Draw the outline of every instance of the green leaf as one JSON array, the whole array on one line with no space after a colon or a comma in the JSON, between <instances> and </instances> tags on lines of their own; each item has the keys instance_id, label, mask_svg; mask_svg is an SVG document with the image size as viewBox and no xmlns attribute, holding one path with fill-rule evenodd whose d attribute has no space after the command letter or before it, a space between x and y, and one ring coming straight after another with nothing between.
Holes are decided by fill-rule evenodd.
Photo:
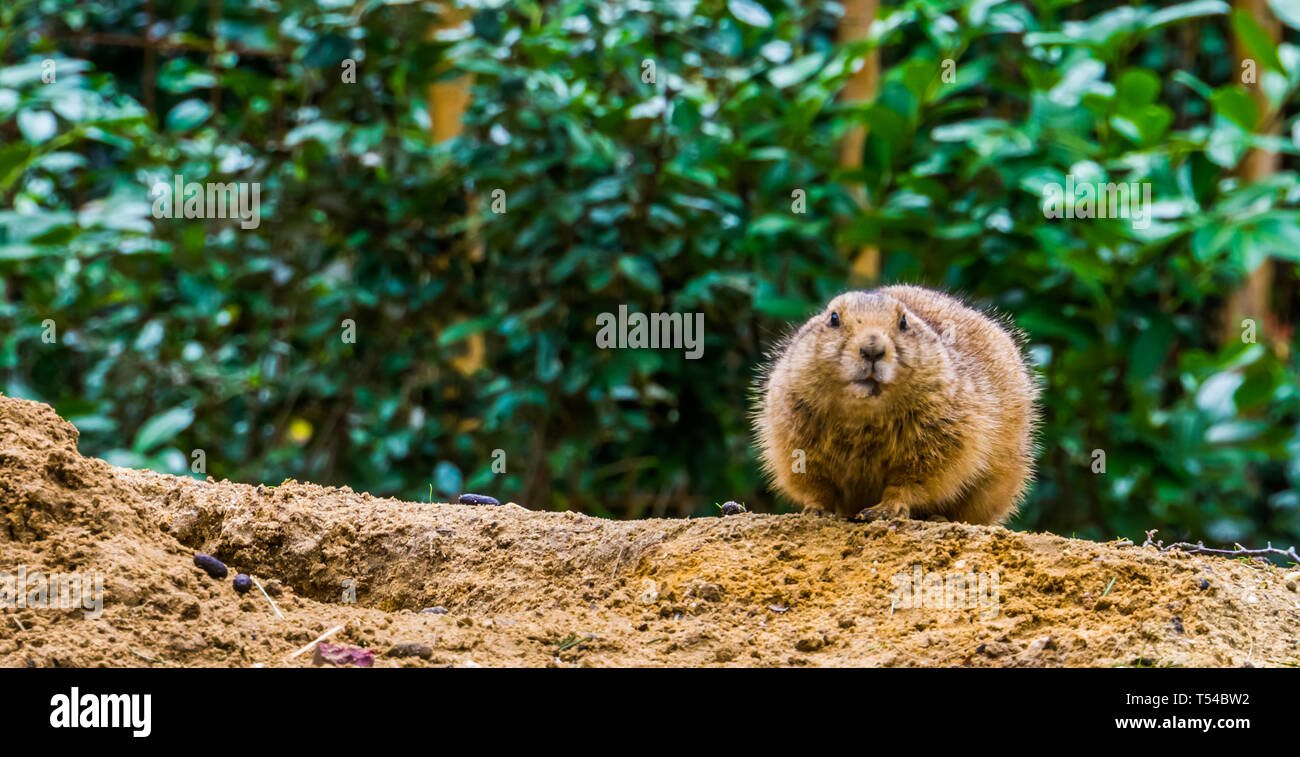
<instances>
[{"instance_id":1,"label":"green leaf","mask_svg":"<svg viewBox=\"0 0 1300 757\"><path fill-rule=\"evenodd\" d=\"M1226 86L1216 90L1211 100L1215 111L1248 132L1252 132L1256 128L1259 117L1258 107L1253 98L1244 90L1235 86Z\"/></svg>"},{"instance_id":2,"label":"green leaf","mask_svg":"<svg viewBox=\"0 0 1300 757\"><path fill-rule=\"evenodd\" d=\"M1191 2L1183 3L1158 10L1151 14L1144 23L1145 29L1153 29L1166 24L1187 19L1215 15L1222 15L1229 12L1231 6L1221 0L1195 0Z\"/></svg>"},{"instance_id":3,"label":"green leaf","mask_svg":"<svg viewBox=\"0 0 1300 757\"><path fill-rule=\"evenodd\" d=\"M1207 442L1213 444L1230 444L1243 442L1257 438L1269 428L1268 424L1260 421L1238 420L1234 420L1216 424L1208 429L1205 436Z\"/></svg>"},{"instance_id":4,"label":"green leaf","mask_svg":"<svg viewBox=\"0 0 1300 757\"><path fill-rule=\"evenodd\" d=\"M1247 372L1246 379L1234 394L1234 404L1241 412L1250 412L1265 405L1272 397L1280 383L1280 372L1265 369L1261 370L1251 370Z\"/></svg>"},{"instance_id":5,"label":"green leaf","mask_svg":"<svg viewBox=\"0 0 1300 757\"><path fill-rule=\"evenodd\" d=\"M728 0L728 8L734 17L743 22L755 27L766 28L772 25L773 19L769 12L761 5L753 0Z\"/></svg>"},{"instance_id":6,"label":"green leaf","mask_svg":"<svg viewBox=\"0 0 1300 757\"><path fill-rule=\"evenodd\" d=\"M1269 0L1269 5L1274 15L1286 25L1295 30L1300 30L1300 5L1293 0Z\"/></svg>"},{"instance_id":7,"label":"green leaf","mask_svg":"<svg viewBox=\"0 0 1300 757\"><path fill-rule=\"evenodd\" d=\"M1192 75L1182 70L1173 72L1172 80L1188 87L1203 97L1208 100L1213 96L1213 90L1203 82Z\"/></svg>"},{"instance_id":8,"label":"green leaf","mask_svg":"<svg viewBox=\"0 0 1300 757\"><path fill-rule=\"evenodd\" d=\"M1168 354L1174 333L1172 323L1163 317L1153 320L1138 336L1132 343L1128 361L1128 371L1130 376L1139 381L1143 381L1157 372Z\"/></svg>"},{"instance_id":9,"label":"green leaf","mask_svg":"<svg viewBox=\"0 0 1300 757\"><path fill-rule=\"evenodd\" d=\"M488 329L498 319L489 315L462 321L447 328L439 335L437 343L441 346L446 346L457 342L474 334Z\"/></svg>"},{"instance_id":10,"label":"green leaf","mask_svg":"<svg viewBox=\"0 0 1300 757\"><path fill-rule=\"evenodd\" d=\"M1129 68L1121 75L1117 89L1117 97L1123 109L1130 110L1136 110L1155 101L1160 91L1160 80L1156 75L1144 69Z\"/></svg>"},{"instance_id":11,"label":"green leaf","mask_svg":"<svg viewBox=\"0 0 1300 757\"><path fill-rule=\"evenodd\" d=\"M626 278L638 286L649 291L656 292L661 290L662 284L659 276L653 264L647 258L634 256L621 256L618 262L618 268Z\"/></svg>"},{"instance_id":12,"label":"green leaf","mask_svg":"<svg viewBox=\"0 0 1300 757\"><path fill-rule=\"evenodd\" d=\"M1238 40L1250 57L1258 60L1261 65L1271 70L1285 74L1286 70L1279 58L1277 48L1270 36L1247 11L1239 9L1232 13L1231 24Z\"/></svg>"},{"instance_id":13,"label":"green leaf","mask_svg":"<svg viewBox=\"0 0 1300 757\"><path fill-rule=\"evenodd\" d=\"M625 180L619 177L608 177L595 182L582 193L583 202L596 203L605 202L622 196L624 190Z\"/></svg>"},{"instance_id":14,"label":"green leaf","mask_svg":"<svg viewBox=\"0 0 1300 757\"><path fill-rule=\"evenodd\" d=\"M1232 168L1238 163L1248 147L1249 135L1238 126L1225 119L1212 130L1209 140L1206 145L1205 156L1214 164L1224 168Z\"/></svg>"},{"instance_id":15,"label":"green leaf","mask_svg":"<svg viewBox=\"0 0 1300 757\"><path fill-rule=\"evenodd\" d=\"M1146 8L1136 8L1123 6L1102 12L1090 19L1079 22L1069 22L1065 25L1066 33L1070 39L1082 41L1101 48L1104 55L1108 55L1108 51L1121 38L1142 28L1150 15L1150 10Z\"/></svg>"},{"instance_id":16,"label":"green leaf","mask_svg":"<svg viewBox=\"0 0 1300 757\"><path fill-rule=\"evenodd\" d=\"M45 110L36 111L24 109L20 111L17 119L19 128L25 139L30 143L39 144L47 141L57 133L57 120L53 114Z\"/></svg>"},{"instance_id":17,"label":"green leaf","mask_svg":"<svg viewBox=\"0 0 1300 757\"><path fill-rule=\"evenodd\" d=\"M182 58L177 58L169 62L160 69L158 76L158 85L160 89L171 93L182 94L198 89L207 89L217 85L217 79L211 72L201 68L193 62Z\"/></svg>"},{"instance_id":18,"label":"green leaf","mask_svg":"<svg viewBox=\"0 0 1300 757\"><path fill-rule=\"evenodd\" d=\"M53 255L58 251L54 248L39 247L23 243L0 244L0 260L21 260Z\"/></svg>"},{"instance_id":19,"label":"green leaf","mask_svg":"<svg viewBox=\"0 0 1300 757\"><path fill-rule=\"evenodd\" d=\"M8 145L0 146L0 181L4 180L11 170L23 164L32 153L32 148L25 144L15 142Z\"/></svg>"},{"instance_id":20,"label":"green leaf","mask_svg":"<svg viewBox=\"0 0 1300 757\"><path fill-rule=\"evenodd\" d=\"M166 128L170 131L187 131L205 122L212 115L212 109L205 101L197 99L189 99L178 104L165 116Z\"/></svg>"},{"instance_id":21,"label":"green leaf","mask_svg":"<svg viewBox=\"0 0 1300 757\"><path fill-rule=\"evenodd\" d=\"M1066 71L1060 82L1049 92L1049 98L1052 102L1064 107L1076 107L1086 93L1094 91L1102 80L1105 72L1105 63L1092 59L1082 59L1066 67Z\"/></svg>"},{"instance_id":22,"label":"green leaf","mask_svg":"<svg viewBox=\"0 0 1300 757\"><path fill-rule=\"evenodd\" d=\"M132 449L136 454L147 454L155 447L172 439L191 425L195 416L191 407L179 406L152 417L143 424L137 432Z\"/></svg>"},{"instance_id":23,"label":"green leaf","mask_svg":"<svg viewBox=\"0 0 1300 757\"><path fill-rule=\"evenodd\" d=\"M1201 385L1196 394L1196 405L1213 418L1222 418L1230 416L1235 412L1234 395L1244 382L1244 378L1240 373L1225 371L1211 376Z\"/></svg>"},{"instance_id":24,"label":"green leaf","mask_svg":"<svg viewBox=\"0 0 1300 757\"><path fill-rule=\"evenodd\" d=\"M803 81L817 72L824 64L826 59L825 55L819 53L805 56L789 64L774 68L768 72L768 77L772 84L780 88L790 87Z\"/></svg>"},{"instance_id":25,"label":"green leaf","mask_svg":"<svg viewBox=\"0 0 1300 757\"><path fill-rule=\"evenodd\" d=\"M343 139L346 132L346 125L330 121L314 121L294 128L285 136L285 144L292 147L309 140L315 140L324 145L332 145Z\"/></svg>"},{"instance_id":26,"label":"green leaf","mask_svg":"<svg viewBox=\"0 0 1300 757\"><path fill-rule=\"evenodd\" d=\"M807 222L795 220L788 215L779 213L773 213L764 215L749 225L749 233L758 236L774 236L786 231L804 227Z\"/></svg>"}]
</instances>

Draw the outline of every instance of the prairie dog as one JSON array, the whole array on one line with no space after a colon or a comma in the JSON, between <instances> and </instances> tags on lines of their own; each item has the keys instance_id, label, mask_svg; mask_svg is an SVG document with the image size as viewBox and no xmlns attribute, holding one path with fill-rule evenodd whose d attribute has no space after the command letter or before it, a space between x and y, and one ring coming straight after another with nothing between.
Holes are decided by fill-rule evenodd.
<instances>
[{"instance_id":1,"label":"prairie dog","mask_svg":"<svg viewBox=\"0 0 1300 757\"><path fill-rule=\"evenodd\" d=\"M860 518L921 518L997 525L1012 516L1025 496L1033 469L1038 387L1012 334L998 323L946 294L913 285L843 293L778 344L760 386L754 421L763 467L774 486L804 508Z\"/></svg>"}]
</instances>

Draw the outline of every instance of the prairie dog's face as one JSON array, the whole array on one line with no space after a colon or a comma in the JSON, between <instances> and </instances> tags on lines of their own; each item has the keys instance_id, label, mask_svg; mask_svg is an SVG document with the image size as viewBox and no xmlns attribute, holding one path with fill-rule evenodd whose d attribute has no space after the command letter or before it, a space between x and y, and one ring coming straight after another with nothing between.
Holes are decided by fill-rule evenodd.
<instances>
[{"instance_id":1,"label":"prairie dog's face","mask_svg":"<svg viewBox=\"0 0 1300 757\"><path fill-rule=\"evenodd\" d=\"M909 381L924 364L924 359L937 345L937 336L921 318L910 312L899 299L881 293L856 291L843 294L835 298L820 315L814 317L809 325L815 338L816 370L823 371L822 383L827 390L850 400L850 404L872 409L887 404L903 384Z\"/></svg>"}]
</instances>

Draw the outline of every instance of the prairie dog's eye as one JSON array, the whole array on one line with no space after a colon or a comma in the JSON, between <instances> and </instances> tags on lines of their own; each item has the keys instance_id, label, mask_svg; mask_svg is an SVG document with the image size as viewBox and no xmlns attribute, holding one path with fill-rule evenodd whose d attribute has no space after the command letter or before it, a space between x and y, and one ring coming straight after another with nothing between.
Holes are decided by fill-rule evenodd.
<instances>
[{"instance_id":1,"label":"prairie dog's eye","mask_svg":"<svg viewBox=\"0 0 1300 757\"><path fill-rule=\"evenodd\" d=\"M905 314L900 317L899 326L899 330L902 331L906 330L908 328Z\"/></svg>"},{"instance_id":2,"label":"prairie dog's eye","mask_svg":"<svg viewBox=\"0 0 1300 757\"><path fill-rule=\"evenodd\" d=\"M839 317L838 312L832 312L829 319L829 326L833 328L838 328L841 322Z\"/></svg>"}]
</instances>

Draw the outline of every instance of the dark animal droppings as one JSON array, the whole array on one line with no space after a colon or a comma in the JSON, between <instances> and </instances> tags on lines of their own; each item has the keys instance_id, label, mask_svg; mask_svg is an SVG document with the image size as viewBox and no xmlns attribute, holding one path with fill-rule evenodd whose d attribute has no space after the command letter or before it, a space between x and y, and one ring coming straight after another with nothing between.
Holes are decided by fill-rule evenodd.
<instances>
[{"instance_id":1,"label":"dark animal droppings","mask_svg":"<svg viewBox=\"0 0 1300 757\"><path fill-rule=\"evenodd\" d=\"M427 645L414 642L403 642L394 645L387 651L387 656L392 657L417 657L428 660L432 657L433 651L431 647Z\"/></svg>"},{"instance_id":2,"label":"dark animal droppings","mask_svg":"<svg viewBox=\"0 0 1300 757\"><path fill-rule=\"evenodd\" d=\"M464 493L459 495L458 502L465 505L501 505L500 501L495 498L489 496L469 493Z\"/></svg>"},{"instance_id":3,"label":"dark animal droppings","mask_svg":"<svg viewBox=\"0 0 1300 757\"><path fill-rule=\"evenodd\" d=\"M194 558L194 565L203 570L211 577L215 579L222 579L226 578L228 574L228 570L225 564L210 555L201 553L197 553Z\"/></svg>"},{"instance_id":4,"label":"dark animal droppings","mask_svg":"<svg viewBox=\"0 0 1300 757\"><path fill-rule=\"evenodd\" d=\"M734 501L726 501L721 507L721 511L724 516L737 515L747 512L745 506Z\"/></svg>"},{"instance_id":5,"label":"dark animal droppings","mask_svg":"<svg viewBox=\"0 0 1300 757\"><path fill-rule=\"evenodd\" d=\"M247 574L238 574L233 581L233 587L236 592L240 594L247 593L253 586L251 579Z\"/></svg>"}]
</instances>

